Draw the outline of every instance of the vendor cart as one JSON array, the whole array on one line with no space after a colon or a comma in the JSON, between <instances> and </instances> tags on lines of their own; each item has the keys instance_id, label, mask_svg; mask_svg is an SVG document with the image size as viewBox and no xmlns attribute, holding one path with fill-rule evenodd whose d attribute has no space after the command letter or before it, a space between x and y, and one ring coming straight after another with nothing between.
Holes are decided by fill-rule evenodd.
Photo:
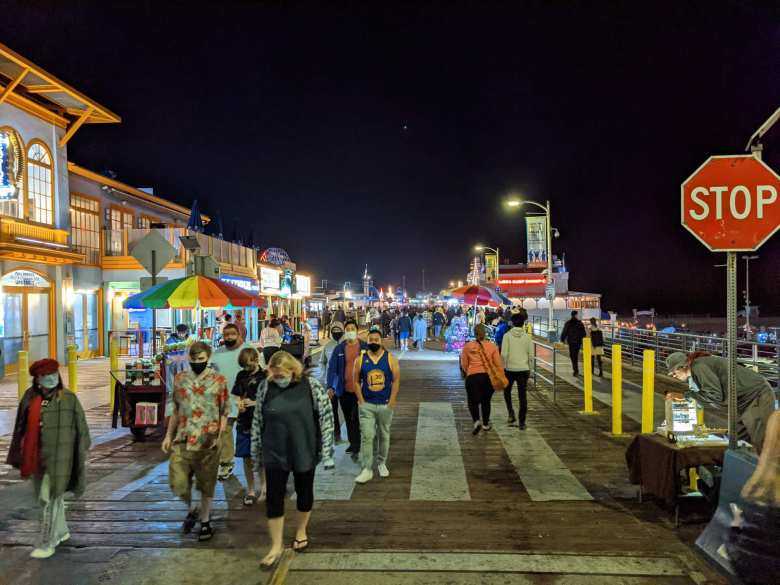
<instances>
[{"instance_id":1,"label":"vendor cart","mask_svg":"<svg viewBox=\"0 0 780 585\"><path fill-rule=\"evenodd\" d=\"M123 427L129 428L136 440L143 440L147 428L164 429L166 396L167 396L166 369L162 363L151 360L138 359L128 362L123 370L110 372L115 381L114 390L114 405L112 415L112 427L116 429L120 420Z\"/></svg>"}]
</instances>

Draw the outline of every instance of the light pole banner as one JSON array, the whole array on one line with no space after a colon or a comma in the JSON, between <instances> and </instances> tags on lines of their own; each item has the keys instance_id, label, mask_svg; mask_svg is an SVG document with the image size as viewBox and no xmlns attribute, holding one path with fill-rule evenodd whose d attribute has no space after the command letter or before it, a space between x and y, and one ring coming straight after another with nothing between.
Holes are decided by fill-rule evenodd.
<instances>
[{"instance_id":1,"label":"light pole banner","mask_svg":"<svg viewBox=\"0 0 780 585\"><path fill-rule=\"evenodd\" d=\"M547 267L547 246L546 223L546 216L542 215L535 215L531 216L526 216L527 243L527 257L528 267Z\"/></svg>"},{"instance_id":2,"label":"light pole banner","mask_svg":"<svg viewBox=\"0 0 780 585\"><path fill-rule=\"evenodd\" d=\"M484 255L485 261L485 279L489 282L496 282L498 275L498 260L495 254L491 253Z\"/></svg>"}]
</instances>

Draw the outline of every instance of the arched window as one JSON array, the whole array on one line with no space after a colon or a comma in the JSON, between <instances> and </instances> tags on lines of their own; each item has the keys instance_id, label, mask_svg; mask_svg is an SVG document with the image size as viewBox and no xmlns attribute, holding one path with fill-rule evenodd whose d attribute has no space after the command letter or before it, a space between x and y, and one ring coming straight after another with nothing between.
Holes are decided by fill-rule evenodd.
<instances>
[{"instance_id":1,"label":"arched window","mask_svg":"<svg viewBox=\"0 0 780 585\"><path fill-rule=\"evenodd\" d=\"M28 210L28 218L33 221L52 225L54 215L53 198L53 171L52 158L48 149L42 142L32 141L27 149L27 193L29 205Z\"/></svg>"},{"instance_id":2,"label":"arched window","mask_svg":"<svg viewBox=\"0 0 780 585\"><path fill-rule=\"evenodd\" d=\"M9 127L0 127L0 215L4 215L19 218L23 217L23 201L22 197L24 154L21 140L17 132Z\"/></svg>"}]
</instances>

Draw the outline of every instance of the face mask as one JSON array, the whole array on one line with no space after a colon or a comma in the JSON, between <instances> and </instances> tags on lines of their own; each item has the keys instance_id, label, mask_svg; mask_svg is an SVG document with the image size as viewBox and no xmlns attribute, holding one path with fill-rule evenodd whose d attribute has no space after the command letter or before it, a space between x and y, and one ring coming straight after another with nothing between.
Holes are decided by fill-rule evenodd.
<instances>
[{"instance_id":1,"label":"face mask","mask_svg":"<svg viewBox=\"0 0 780 585\"><path fill-rule=\"evenodd\" d=\"M236 346L237 342L237 340L233 339L234 340L229 340L225 339L224 343L227 348L232 348Z\"/></svg>"},{"instance_id":2,"label":"face mask","mask_svg":"<svg viewBox=\"0 0 780 585\"><path fill-rule=\"evenodd\" d=\"M53 389L57 387L59 383L59 374L55 373L42 376L39 378L38 383L42 388L49 390Z\"/></svg>"},{"instance_id":3,"label":"face mask","mask_svg":"<svg viewBox=\"0 0 780 585\"><path fill-rule=\"evenodd\" d=\"M197 363L193 362L190 362L190 366L192 370L196 375L200 375L206 368L208 364L207 362L201 362Z\"/></svg>"},{"instance_id":4,"label":"face mask","mask_svg":"<svg viewBox=\"0 0 780 585\"><path fill-rule=\"evenodd\" d=\"M341 331L337 331L331 333L332 336L335 341L339 341L343 336L345 334Z\"/></svg>"},{"instance_id":5,"label":"face mask","mask_svg":"<svg viewBox=\"0 0 780 585\"><path fill-rule=\"evenodd\" d=\"M689 389L690 391L696 393L700 391L700 390L698 386L694 380L693 376L691 374L688 379L688 383Z\"/></svg>"},{"instance_id":6,"label":"face mask","mask_svg":"<svg viewBox=\"0 0 780 585\"><path fill-rule=\"evenodd\" d=\"M289 377L278 378L274 378L273 380L276 385L281 388L287 388L290 384L292 381L292 377L288 376Z\"/></svg>"},{"instance_id":7,"label":"face mask","mask_svg":"<svg viewBox=\"0 0 780 585\"><path fill-rule=\"evenodd\" d=\"M355 331L349 331L345 333L345 338L349 341L353 341L357 339L357 332Z\"/></svg>"},{"instance_id":8,"label":"face mask","mask_svg":"<svg viewBox=\"0 0 780 585\"><path fill-rule=\"evenodd\" d=\"M369 342L368 347L371 352L376 353L381 349L382 345L378 343L370 343Z\"/></svg>"}]
</instances>

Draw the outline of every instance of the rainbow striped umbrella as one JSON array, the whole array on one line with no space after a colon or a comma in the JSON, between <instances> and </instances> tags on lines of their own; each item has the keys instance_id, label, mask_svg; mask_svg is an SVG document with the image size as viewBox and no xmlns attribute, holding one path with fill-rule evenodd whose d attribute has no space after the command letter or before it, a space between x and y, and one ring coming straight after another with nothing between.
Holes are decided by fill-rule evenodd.
<instances>
[{"instance_id":1,"label":"rainbow striped umbrella","mask_svg":"<svg viewBox=\"0 0 780 585\"><path fill-rule=\"evenodd\" d=\"M164 282L142 292L128 297L122 305L127 309L189 309L260 306L263 302L261 298L238 287L217 279L196 275Z\"/></svg>"}]
</instances>

